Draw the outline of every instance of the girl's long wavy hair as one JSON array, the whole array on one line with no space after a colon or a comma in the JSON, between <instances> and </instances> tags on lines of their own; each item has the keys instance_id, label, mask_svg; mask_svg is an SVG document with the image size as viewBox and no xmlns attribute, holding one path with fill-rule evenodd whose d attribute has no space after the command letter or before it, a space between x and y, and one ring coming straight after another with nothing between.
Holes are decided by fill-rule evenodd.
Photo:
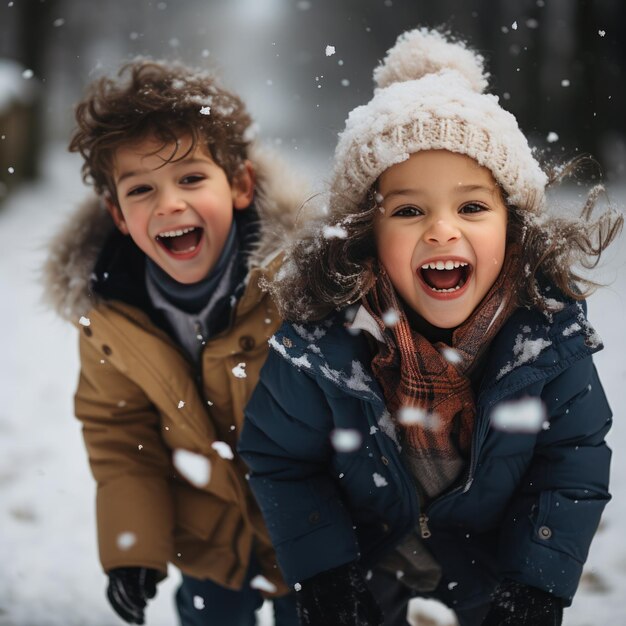
<instances>
[{"instance_id":1,"label":"girl's long wavy hair","mask_svg":"<svg viewBox=\"0 0 626 626\"><path fill-rule=\"evenodd\" d=\"M264 286L271 292L283 318L290 321L317 321L335 309L339 310L357 302L367 293L376 280L377 256L373 227L380 201L375 184L359 204L343 199L337 204L339 208L331 206L302 221L292 244L288 247L284 264L273 280ZM536 200L530 197L523 207L507 204L509 211L507 240L520 242L522 249L522 264L524 276L520 278L521 292L517 294L521 305L534 306L548 313L555 304L540 294L539 277L550 282L564 295L575 300L582 300L600 286L585 273L596 267L603 252L618 235L623 227L623 216L610 206L604 186L597 183L590 188L576 217L570 213L547 211L538 214L530 209ZM580 156L562 165L551 165L544 168L548 176L547 192L568 179L577 179L589 166L596 167L595 161L587 156ZM606 197L608 205L596 218L593 214L601 197Z\"/></svg>"}]
</instances>

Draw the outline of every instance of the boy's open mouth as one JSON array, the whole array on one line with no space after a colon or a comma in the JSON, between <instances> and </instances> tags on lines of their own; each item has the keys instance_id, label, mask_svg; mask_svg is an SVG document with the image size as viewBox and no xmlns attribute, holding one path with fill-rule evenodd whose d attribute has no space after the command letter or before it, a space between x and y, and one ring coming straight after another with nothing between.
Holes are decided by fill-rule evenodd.
<instances>
[{"instance_id":1,"label":"boy's open mouth","mask_svg":"<svg viewBox=\"0 0 626 626\"><path fill-rule=\"evenodd\" d=\"M199 227L185 227L185 228L163 232L156 236L156 241L171 253L179 255L186 254L193 252L198 245L202 235L203 229Z\"/></svg>"},{"instance_id":2,"label":"boy's open mouth","mask_svg":"<svg viewBox=\"0 0 626 626\"><path fill-rule=\"evenodd\" d=\"M420 275L424 283L433 291L439 293L450 293L461 289L466 283L472 271L472 267L467 262L452 260L439 260L423 264L419 270Z\"/></svg>"}]
</instances>

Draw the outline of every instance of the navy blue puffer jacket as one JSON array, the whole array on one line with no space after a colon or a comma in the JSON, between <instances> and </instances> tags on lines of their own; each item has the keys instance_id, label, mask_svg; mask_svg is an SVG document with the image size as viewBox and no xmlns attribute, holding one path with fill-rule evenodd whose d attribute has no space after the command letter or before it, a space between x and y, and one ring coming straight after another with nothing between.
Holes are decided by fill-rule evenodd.
<instances>
[{"instance_id":1,"label":"navy blue puffer jacket","mask_svg":"<svg viewBox=\"0 0 626 626\"><path fill-rule=\"evenodd\" d=\"M602 346L587 321L585 304L569 302L549 320L535 309L519 308L505 324L491 344L476 401L477 411L470 460L463 481L421 510L412 480L400 459L393 425L384 404L382 393L369 368L372 352L365 333L349 333L341 313L313 325L284 324L270 341L272 348L248 407L238 450L250 468L250 485L262 509L286 581L292 584L356 559L369 565L416 526L431 531L425 543L442 567L443 578L434 595L450 606L459 608L483 603L503 576L550 592L571 604L594 533L607 500L610 451L604 440L611 423L611 412L590 355ZM499 403L530 397L542 399L550 425L536 433L515 433L491 428L491 413ZM363 444L355 451L339 452L331 445L330 434L335 428L358 430Z\"/></svg>"}]
</instances>

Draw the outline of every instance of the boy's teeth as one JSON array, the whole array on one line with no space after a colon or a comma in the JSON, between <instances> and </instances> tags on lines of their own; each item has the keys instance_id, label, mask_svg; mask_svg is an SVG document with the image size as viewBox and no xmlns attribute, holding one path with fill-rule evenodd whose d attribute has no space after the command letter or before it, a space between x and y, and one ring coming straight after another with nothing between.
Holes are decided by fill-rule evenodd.
<instances>
[{"instance_id":1,"label":"boy's teeth","mask_svg":"<svg viewBox=\"0 0 626 626\"><path fill-rule=\"evenodd\" d=\"M465 267L469 264L465 262L454 261L450 260L442 261L444 260L439 260L435 262L431 262L421 265L422 269L450 270L455 269L461 267Z\"/></svg>"},{"instance_id":2,"label":"boy's teeth","mask_svg":"<svg viewBox=\"0 0 626 626\"><path fill-rule=\"evenodd\" d=\"M192 231L196 228L194 227L190 227L188 228L187 228L176 230L169 231L161 233L157 236L162 237L177 237Z\"/></svg>"}]
</instances>

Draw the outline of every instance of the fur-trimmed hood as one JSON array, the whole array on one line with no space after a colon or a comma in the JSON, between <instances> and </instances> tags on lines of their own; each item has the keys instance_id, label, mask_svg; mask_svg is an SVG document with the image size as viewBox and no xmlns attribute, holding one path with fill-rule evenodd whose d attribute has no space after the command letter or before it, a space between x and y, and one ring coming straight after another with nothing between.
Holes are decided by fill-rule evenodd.
<instances>
[{"instance_id":1,"label":"fur-trimmed hood","mask_svg":"<svg viewBox=\"0 0 626 626\"><path fill-rule=\"evenodd\" d=\"M50 242L48 257L43 269L44 299L61 317L75 323L98 303L98 297L90 288L95 265L107 239L115 227L112 219L100 199L93 195L80 205ZM293 231L297 212L305 200L309 187L300 175L295 175L278 155L258 146L250 148L250 158L256 173L255 206L259 215L261 235L258 244L249 258L249 267L263 266L284 247Z\"/></svg>"}]
</instances>

